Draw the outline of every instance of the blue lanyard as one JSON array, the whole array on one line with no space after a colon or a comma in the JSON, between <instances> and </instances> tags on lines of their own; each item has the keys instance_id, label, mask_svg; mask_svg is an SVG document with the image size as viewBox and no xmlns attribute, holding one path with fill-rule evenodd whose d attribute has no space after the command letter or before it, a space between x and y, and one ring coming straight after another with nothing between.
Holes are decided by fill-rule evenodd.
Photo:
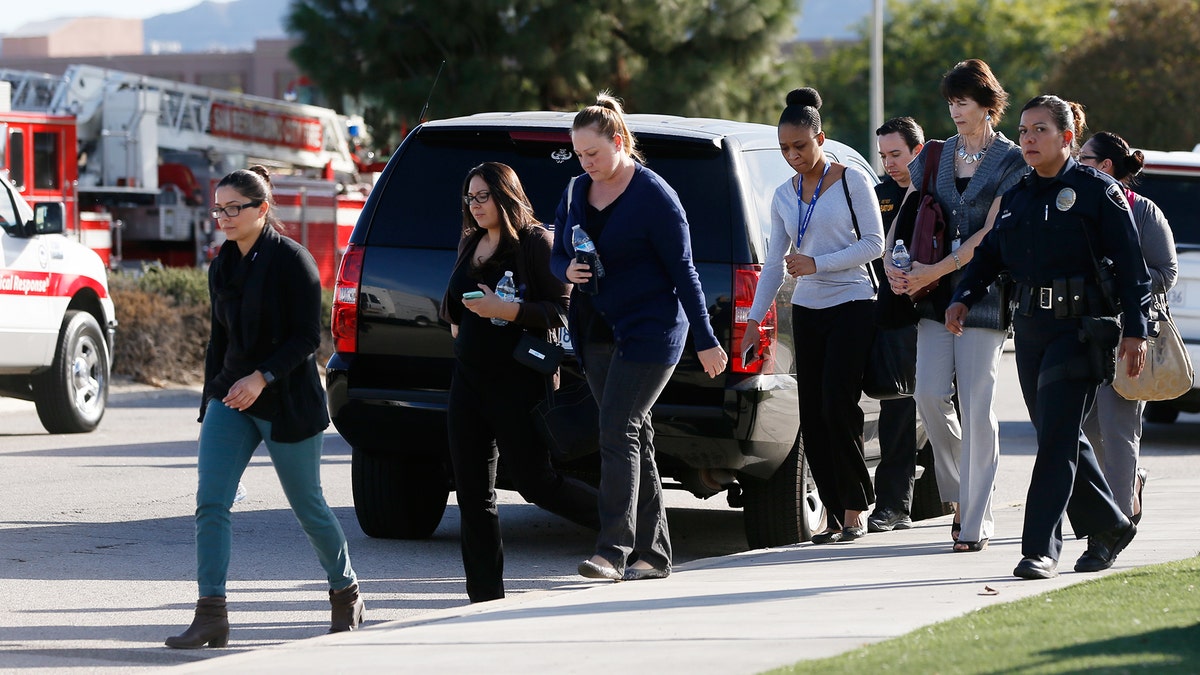
<instances>
[{"instance_id":1,"label":"blue lanyard","mask_svg":"<svg viewBox=\"0 0 1200 675\"><path fill-rule=\"evenodd\" d=\"M831 163L827 161L821 177L818 182L813 195L805 212L800 223L800 227L795 242L797 253L801 242L809 225L815 205L820 194L824 179L829 170ZM797 196L798 210L803 205L802 194L803 177L801 174L797 181Z\"/></svg>"}]
</instances>

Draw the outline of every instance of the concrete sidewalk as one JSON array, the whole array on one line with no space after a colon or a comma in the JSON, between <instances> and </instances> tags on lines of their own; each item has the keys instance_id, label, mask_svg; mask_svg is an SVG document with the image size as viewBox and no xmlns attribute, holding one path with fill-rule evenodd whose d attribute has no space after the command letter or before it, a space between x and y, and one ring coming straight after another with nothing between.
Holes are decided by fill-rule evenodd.
<instances>
[{"instance_id":1,"label":"concrete sidewalk","mask_svg":"<svg viewBox=\"0 0 1200 675\"><path fill-rule=\"evenodd\" d=\"M912 530L870 535L856 542L821 546L807 544L703 560L679 566L669 579L625 583L587 582L434 613L415 620L370 625L370 586L366 586L368 626L357 632L317 638L175 668L179 672L328 672L531 673L593 673L598 666L617 672L757 673L804 659L831 656L984 607L1015 600L1097 577L1071 571L1075 560L1085 549L1085 543L1068 538L1060 564L1061 577L1045 581L1022 581L1010 575L1020 557L1021 507L1006 504L996 509L997 532L1008 534L980 553L952 553L948 517L923 522ZM1190 471L1152 479L1146 490L1148 508L1137 537L1110 572L1191 557L1200 552L1200 529L1177 519L1200 503L1200 476Z\"/></svg>"}]
</instances>

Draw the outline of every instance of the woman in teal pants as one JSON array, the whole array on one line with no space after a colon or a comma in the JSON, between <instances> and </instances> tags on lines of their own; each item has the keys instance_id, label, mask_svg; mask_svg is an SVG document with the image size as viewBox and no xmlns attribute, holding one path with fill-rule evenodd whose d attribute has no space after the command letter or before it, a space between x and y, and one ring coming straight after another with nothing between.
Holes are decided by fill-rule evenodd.
<instances>
[{"instance_id":1,"label":"woman in teal pants","mask_svg":"<svg viewBox=\"0 0 1200 675\"><path fill-rule=\"evenodd\" d=\"M314 260L302 246L276 232L269 173L262 166L230 173L217 185L212 213L227 239L209 270L212 323L206 359L199 448L196 522L198 601L194 621L184 633L165 640L173 648L223 647L228 643L229 627L225 598L232 542L230 511L240 478L260 442L265 444L288 501L327 575L332 612L330 632L353 630L361 623L364 608L343 530L324 499L319 478L323 431L330 423L314 357L320 342L321 287Z\"/></svg>"}]
</instances>

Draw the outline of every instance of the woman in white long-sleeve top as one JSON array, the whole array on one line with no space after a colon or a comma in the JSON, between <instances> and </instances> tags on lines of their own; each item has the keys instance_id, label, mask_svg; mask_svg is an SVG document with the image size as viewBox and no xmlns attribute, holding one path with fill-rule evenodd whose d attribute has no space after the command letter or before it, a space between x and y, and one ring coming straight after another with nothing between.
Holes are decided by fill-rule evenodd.
<instances>
[{"instance_id":1,"label":"woman in white long-sleeve top","mask_svg":"<svg viewBox=\"0 0 1200 675\"><path fill-rule=\"evenodd\" d=\"M772 226L766 262L759 280L741 351L759 345L759 326L781 286L784 272L797 279L792 302L802 445L827 514L827 529L811 538L817 544L854 540L866 534L864 512L874 500L872 482L863 457L863 413L860 407L862 374L873 337L875 290L868 273L869 262L881 255L883 243L882 219L871 179L859 171L828 160L821 147L825 139L818 110L822 102L816 89L807 88L791 91L777 127L781 151L797 175L777 188L771 204ZM787 254L794 242L796 253Z\"/></svg>"},{"instance_id":2,"label":"woman in white long-sleeve top","mask_svg":"<svg viewBox=\"0 0 1200 675\"><path fill-rule=\"evenodd\" d=\"M1130 204L1154 294L1164 295L1177 283L1178 263L1172 231L1165 216L1155 203L1129 189L1144 165L1143 153L1131 149L1125 139L1112 132L1102 131L1093 135L1080 150L1079 163L1097 169L1123 183ZM1141 495L1147 473L1138 466L1144 401L1131 401L1122 397L1109 385L1102 385L1084 427L1118 506L1136 524L1140 522L1142 510Z\"/></svg>"}]
</instances>

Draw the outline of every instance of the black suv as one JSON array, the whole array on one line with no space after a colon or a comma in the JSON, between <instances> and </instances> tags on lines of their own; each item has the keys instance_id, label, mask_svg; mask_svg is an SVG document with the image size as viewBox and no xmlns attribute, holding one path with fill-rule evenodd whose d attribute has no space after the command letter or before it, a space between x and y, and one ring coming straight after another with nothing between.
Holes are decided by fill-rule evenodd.
<instances>
[{"instance_id":1,"label":"black suv","mask_svg":"<svg viewBox=\"0 0 1200 675\"><path fill-rule=\"evenodd\" d=\"M500 161L516 169L539 217L550 220L570 178L581 173L569 136L571 113L528 112L483 114L426 123L412 131L388 163L360 216L338 275L333 313L335 352L328 365L327 384L332 422L353 448L352 475L356 514L364 533L375 537L418 538L429 536L440 522L452 483L448 470L445 410L452 369L452 342L447 325L436 318L461 233L461 184L468 170L484 161ZM712 380L705 376L690 346L653 411L657 456L664 482L705 498L726 490L730 505L743 507L748 544L755 548L803 541L822 527L823 510L807 469L799 432L790 304L793 282L784 285L764 325L773 343L773 359L746 367L735 357L726 373ZM688 215L695 263L708 303L713 329L727 352L733 354L745 328L770 229L769 205L773 189L794 174L780 154L775 127L757 124L651 115L631 115L628 120L650 167L676 189ZM919 479L913 517L942 515L932 470ZM859 153L831 139L823 147L832 159L874 174ZM870 463L878 460L877 402L864 398ZM576 459L560 469L587 478L598 478L597 456ZM564 377L580 377L573 361L566 362Z\"/></svg>"}]
</instances>

